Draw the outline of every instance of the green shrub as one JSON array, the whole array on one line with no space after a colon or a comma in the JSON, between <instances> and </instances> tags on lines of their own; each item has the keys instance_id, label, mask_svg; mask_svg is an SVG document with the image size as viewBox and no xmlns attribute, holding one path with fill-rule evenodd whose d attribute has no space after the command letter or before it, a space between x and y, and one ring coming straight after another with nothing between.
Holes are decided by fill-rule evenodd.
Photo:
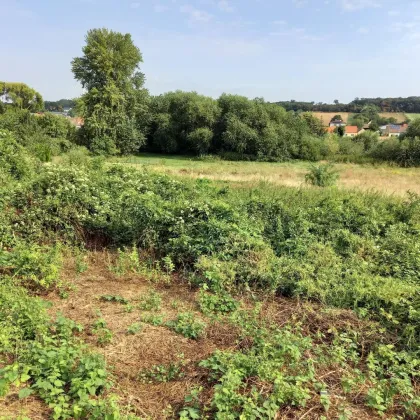
<instances>
[{"instance_id":1,"label":"green shrub","mask_svg":"<svg viewBox=\"0 0 420 420\"><path fill-rule=\"evenodd\" d=\"M331 164L323 164L325 165L312 166L308 172L305 177L306 182L312 185L322 187L327 187L335 185L339 177L338 173Z\"/></svg>"},{"instance_id":2,"label":"green shrub","mask_svg":"<svg viewBox=\"0 0 420 420\"><path fill-rule=\"evenodd\" d=\"M195 340L200 338L203 336L206 325L205 323L196 317L193 313L186 312L178 315L176 319L172 321L167 322L167 326L175 332L184 336L187 338L193 339Z\"/></svg>"},{"instance_id":3,"label":"green shrub","mask_svg":"<svg viewBox=\"0 0 420 420\"><path fill-rule=\"evenodd\" d=\"M222 293L215 295L205 292L202 290L200 291L199 302L200 309L204 314L209 314L213 313L218 314L218 313L225 314L235 311L238 307L239 303L229 295L226 293Z\"/></svg>"},{"instance_id":4,"label":"green shrub","mask_svg":"<svg viewBox=\"0 0 420 420\"><path fill-rule=\"evenodd\" d=\"M168 382L182 378L184 376L183 369L185 362L181 354L176 362L172 362L167 365L155 365L148 369L143 369L139 374L139 381L146 383L157 383Z\"/></svg>"},{"instance_id":5,"label":"green shrub","mask_svg":"<svg viewBox=\"0 0 420 420\"><path fill-rule=\"evenodd\" d=\"M20 243L10 251L0 250L0 261L8 272L23 285L29 288L40 291L49 289L55 287L61 286L60 273L62 262L60 246L48 247L50 246L40 246L35 244L29 245Z\"/></svg>"},{"instance_id":6,"label":"green shrub","mask_svg":"<svg viewBox=\"0 0 420 420\"><path fill-rule=\"evenodd\" d=\"M143 296L140 298L139 309L145 311L159 311L161 307L162 299L162 297L156 292L152 290L147 293L149 294Z\"/></svg>"},{"instance_id":7,"label":"green shrub","mask_svg":"<svg viewBox=\"0 0 420 420\"><path fill-rule=\"evenodd\" d=\"M19 180L29 176L31 173L33 168L28 154L24 148L18 144L11 132L4 130L0 130L0 166L1 170L9 174L13 178Z\"/></svg>"},{"instance_id":8,"label":"green shrub","mask_svg":"<svg viewBox=\"0 0 420 420\"><path fill-rule=\"evenodd\" d=\"M90 163L89 152L85 147L81 146L75 146L65 154L62 158L64 163L65 163L71 166L81 167L86 166Z\"/></svg>"}]
</instances>

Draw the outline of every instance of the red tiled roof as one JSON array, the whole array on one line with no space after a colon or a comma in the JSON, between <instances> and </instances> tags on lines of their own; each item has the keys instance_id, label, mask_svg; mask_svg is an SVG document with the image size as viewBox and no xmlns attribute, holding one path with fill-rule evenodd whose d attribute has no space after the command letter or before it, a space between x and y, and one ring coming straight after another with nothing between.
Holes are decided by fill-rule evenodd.
<instances>
[{"instance_id":1,"label":"red tiled roof","mask_svg":"<svg viewBox=\"0 0 420 420\"><path fill-rule=\"evenodd\" d=\"M73 117L75 118L70 118L70 120L74 125L78 126L82 126L84 123L84 119L80 117Z\"/></svg>"},{"instance_id":2,"label":"red tiled roof","mask_svg":"<svg viewBox=\"0 0 420 420\"><path fill-rule=\"evenodd\" d=\"M346 134L356 134L360 131L359 130L357 126L346 126Z\"/></svg>"}]
</instances>

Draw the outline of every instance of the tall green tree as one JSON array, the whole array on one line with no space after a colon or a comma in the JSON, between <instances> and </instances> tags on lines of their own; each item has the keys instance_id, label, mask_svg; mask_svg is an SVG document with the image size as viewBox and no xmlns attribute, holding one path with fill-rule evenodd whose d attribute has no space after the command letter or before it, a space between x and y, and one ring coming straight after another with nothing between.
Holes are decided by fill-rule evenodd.
<instances>
[{"instance_id":1,"label":"tall green tree","mask_svg":"<svg viewBox=\"0 0 420 420\"><path fill-rule=\"evenodd\" d=\"M123 34L106 29L93 29L88 32L86 38L86 44L83 49L83 56L72 60L72 69L75 79L80 81L86 92L80 99L79 109L84 120L82 135L85 144L94 152L100 154L126 154L136 152L145 142L145 135L149 96L147 91L144 87L144 76L140 71L139 65L143 61L141 52L134 44L130 34Z\"/></svg>"},{"instance_id":2,"label":"tall green tree","mask_svg":"<svg viewBox=\"0 0 420 420\"><path fill-rule=\"evenodd\" d=\"M44 104L41 94L32 88L23 83L5 82L0 82L0 97L3 97L13 108L28 110L32 112L37 112L43 110Z\"/></svg>"}]
</instances>

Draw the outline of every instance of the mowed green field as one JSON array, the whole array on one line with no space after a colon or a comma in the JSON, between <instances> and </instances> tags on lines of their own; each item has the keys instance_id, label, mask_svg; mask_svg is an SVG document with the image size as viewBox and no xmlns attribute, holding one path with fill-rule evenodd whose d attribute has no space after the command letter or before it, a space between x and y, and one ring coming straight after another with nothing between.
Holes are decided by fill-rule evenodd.
<instances>
[{"instance_id":1,"label":"mowed green field","mask_svg":"<svg viewBox=\"0 0 420 420\"><path fill-rule=\"evenodd\" d=\"M410 121L415 120L415 119L420 118L420 113L407 113L405 114Z\"/></svg>"},{"instance_id":2,"label":"mowed green field","mask_svg":"<svg viewBox=\"0 0 420 420\"><path fill-rule=\"evenodd\" d=\"M118 163L139 168L145 167L152 171L172 175L194 178L206 178L214 180L230 182L245 183L251 186L257 186L261 181L277 185L293 187L306 187L305 176L312 164L310 162L294 161L278 163L260 162L243 162L192 158L192 157L164 155L142 154L143 155L109 159L113 163ZM337 184L339 188L349 189L372 190L392 195L405 196L408 191L420 194L420 168L404 168L387 165L382 165L341 163L334 165L341 175Z\"/></svg>"}]
</instances>

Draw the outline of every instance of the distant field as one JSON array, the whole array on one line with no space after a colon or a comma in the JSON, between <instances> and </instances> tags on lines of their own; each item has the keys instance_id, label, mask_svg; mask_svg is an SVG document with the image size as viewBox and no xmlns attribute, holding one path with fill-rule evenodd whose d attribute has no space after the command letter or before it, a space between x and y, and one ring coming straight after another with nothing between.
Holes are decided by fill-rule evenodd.
<instances>
[{"instance_id":1,"label":"distant field","mask_svg":"<svg viewBox=\"0 0 420 420\"><path fill-rule=\"evenodd\" d=\"M346 124L353 114L346 112L312 112L316 117L323 121L324 126L328 126L332 118L336 115L341 115L341 116ZM383 112L378 114L384 118L391 118L391 117L396 119L398 123L402 123L408 119L414 119L420 116L420 114L410 114L391 112Z\"/></svg>"},{"instance_id":2,"label":"distant field","mask_svg":"<svg viewBox=\"0 0 420 420\"><path fill-rule=\"evenodd\" d=\"M244 183L253 186L258 186L261 182L284 186L295 187L305 186L305 175L312 163L299 161L279 163L253 162L212 161L203 161L187 157L144 154L144 155L119 158L113 158L109 161L139 168L144 167L157 172L192 178L204 178L221 181ZM404 197L408 190L420 194L420 168L404 168L381 165L336 164L336 168L340 173L338 187L348 189L372 190Z\"/></svg>"},{"instance_id":3,"label":"distant field","mask_svg":"<svg viewBox=\"0 0 420 420\"><path fill-rule=\"evenodd\" d=\"M407 120L407 114L400 112L402 113L390 112L383 112L379 114L379 115L384 118L394 118L396 119L398 123L402 123Z\"/></svg>"},{"instance_id":4,"label":"distant field","mask_svg":"<svg viewBox=\"0 0 420 420\"><path fill-rule=\"evenodd\" d=\"M410 121L415 119L420 118L420 113L409 113L405 114Z\"/></svg>"},{"instance_id":5,"label":"distant field","mask_svg":"<svg viewBox=\"0 0 420 420\"><path fill-rule=\"evenodd\" d=\"M318 118L322 120L324 124L324 126L329 126L329 124L333 117L337 115L341 115L341 118L342 116L344 122L347 123L348 119L351 117L352 113L344 112L335 112L331 113L325 112L313 112L314 115Z\"/></svg>"}]
</instances>

